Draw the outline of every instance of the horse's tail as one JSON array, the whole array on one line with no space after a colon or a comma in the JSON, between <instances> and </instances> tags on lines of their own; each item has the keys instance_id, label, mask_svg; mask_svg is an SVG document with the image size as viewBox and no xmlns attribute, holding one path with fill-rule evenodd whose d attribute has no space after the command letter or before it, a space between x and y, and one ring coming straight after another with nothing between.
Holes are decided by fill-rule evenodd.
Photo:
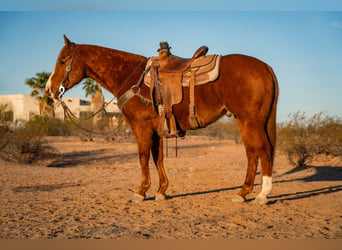
<instances>
[{"instance_id":1,"label":"horse's tail","mask_svg":"<svg viewBox=\"0 0 342 250\"><path fill-rule=\"evenodd\" d=\"M272 161L273 163L275 149L276 143L276 118L277 104L279 92L278 82L273 70L268 64L267 66L268 70L270 73L273 79L274 91L273 96L273 100L271 108L269 117L267 123L267 131L268 137L272 147Z\"/></svg>"}]
</instances>

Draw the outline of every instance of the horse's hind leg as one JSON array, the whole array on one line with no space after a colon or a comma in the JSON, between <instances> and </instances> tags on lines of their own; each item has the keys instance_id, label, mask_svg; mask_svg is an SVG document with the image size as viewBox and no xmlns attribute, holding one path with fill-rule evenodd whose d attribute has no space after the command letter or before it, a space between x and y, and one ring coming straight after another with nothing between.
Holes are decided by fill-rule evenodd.
<instances>
[{"instance_id":1,"label":"horse's hind leg","mask_svg":"<svg viewBox=\"0 0 342 250\"><path fill-rule=\"evenodd\" d=\"M264 149L261 153L260 157L261 161L262 173L262 189L260 193L256 196L255 203L258 204L265 204L267 203L267 199L268 193L269 195L272 190L272 179L273 159L273 148L269 142L268 141L263 144L265 145Z\"/></svg>"},{"instance_id":2,"label":"horse's hind leg","mask_svg":"<svg viewBox=\"0 0 342 250\"><path fill-rule=\"evenodd\" d=\"M163 162L163 138L161 138L156 132L153 134L152 141L152 148L151 148L153 159L157 169L159 177L159 188L155 197L156 200L162 200L166 198L166 194L165 193L168 187L169 182L166 174Z\"/></svg>"},{"instance_id":3,"label":"horse's hind leg","mask_svg":"<svg viewBox=\"0 0 342 250\"><path fill-rule=\"evenodd\" d=\"M256 200L257 203L262 204L266 203L267 199L267 196L271 190L272 186L272 166L270 144L268 141L264 126L256 121L252 121L242 122L238 120L240 128L240 133L243 140L245 146L248 163L246 176L244 184L242 188L238 194L233 198L233 202L241 202L245 201L248 194L252 192L256 174L259 156L261 158L263 179L263 187L261 192L258 196Z\"/></svg>"}]
</instances>

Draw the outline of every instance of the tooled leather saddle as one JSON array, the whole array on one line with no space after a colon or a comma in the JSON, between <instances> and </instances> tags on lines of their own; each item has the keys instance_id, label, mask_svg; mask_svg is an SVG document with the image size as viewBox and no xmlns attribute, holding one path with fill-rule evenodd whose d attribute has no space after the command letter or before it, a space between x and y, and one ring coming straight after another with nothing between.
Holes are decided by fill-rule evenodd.
<instances>
[{"instance_id":1,"label":"tooled leather saddle","mask_svg":"<svg viewBox=\"0 0 342 250\"><path fill-rule=\"evenodd\" d=\"M153 107L157 107L157 111L161 120L159 124L161 124L159 130L160 134L168 137L181 136L186 134L178 129L177 122L173 114L173 106L182 102L183 96L183 87L189 87L190 98L189 113L189 124L192 130L202 126L200 117L197 114L194 100L195 90L195 86L208 83L216 80L219 74L220 55L206 55L208 50L208 46L202 46L196 51L191 59L183 58L170 54L170 48L167 42L160 42L159 57L151 57L147 63L146 68L150 67L150 71L146 75L143 82L150 87Z\"/></svg>"}]
</instances>

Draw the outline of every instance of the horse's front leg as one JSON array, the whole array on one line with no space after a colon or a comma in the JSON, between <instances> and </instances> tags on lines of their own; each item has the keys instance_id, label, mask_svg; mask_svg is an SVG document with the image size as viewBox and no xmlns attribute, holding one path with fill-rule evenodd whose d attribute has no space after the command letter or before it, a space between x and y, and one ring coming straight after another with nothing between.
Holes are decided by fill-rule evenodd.
<instances>
[{"instance_id":1,"label":"horse's front leg","mask_svg":"<svg viewBox=\"0 0 342 250\"><path fill-rule=\"evenodd\" d=\"M152 138L152 148L151 148L153 159L157 169L159 177L159 188L155 197L156 200L163 200L167 197L165 193L167 189L169 184L166 172L164 167L163 160L163 138L158 135L155 131Z\"/></svg>"},{"instance_id":2,"label":"horse's front leg","mask_svg":"<svg viewBox=\"0 0 342 250\"><path fill-rule=\"evenodd\" d=\"M135 133L138 146L138 150L141 169L141 183L140 187L134 195L133 199L131 200L134 202L138 202L143 201L146 197L146 193L150 187L151 185L150 173L149 168L149 163L150 153L152 142L152 129L145 129L140 127L140 128L133 129Z\"/></svg>"}]
</instances>

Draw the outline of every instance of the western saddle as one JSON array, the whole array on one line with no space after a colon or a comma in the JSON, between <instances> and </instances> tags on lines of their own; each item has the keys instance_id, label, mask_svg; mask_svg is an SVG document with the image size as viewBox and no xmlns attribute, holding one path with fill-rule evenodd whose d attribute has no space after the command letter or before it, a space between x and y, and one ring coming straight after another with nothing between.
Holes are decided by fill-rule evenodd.
<instances>
[{"instance_id":1,"label":"western saddle","mask_svg":"<svg viewBox=\"0 0 342 250\"><path fill-rule=\"evenodd\" d=\"M157 111L159 115L159 134L167 137L184 136L185 132L178 129L177 122L173 113L173 106L182 102L183 96L183 87L189 87L189 97L190 101L189 108L189 124L192 130L202 126L200 117L197 115L195 103L195 86L208 83L216 80L219 74L219 70L220 56L216 55L206 55L208 51L208 46L202 46L196 51L191 59L183 58L172 55L170 51L171 48L167 42L160 42L159 57L151 57L148 62L146 68L151 67L144 79L144 83L150 87L153 106Z\"/></svg>"}]
</instances>

